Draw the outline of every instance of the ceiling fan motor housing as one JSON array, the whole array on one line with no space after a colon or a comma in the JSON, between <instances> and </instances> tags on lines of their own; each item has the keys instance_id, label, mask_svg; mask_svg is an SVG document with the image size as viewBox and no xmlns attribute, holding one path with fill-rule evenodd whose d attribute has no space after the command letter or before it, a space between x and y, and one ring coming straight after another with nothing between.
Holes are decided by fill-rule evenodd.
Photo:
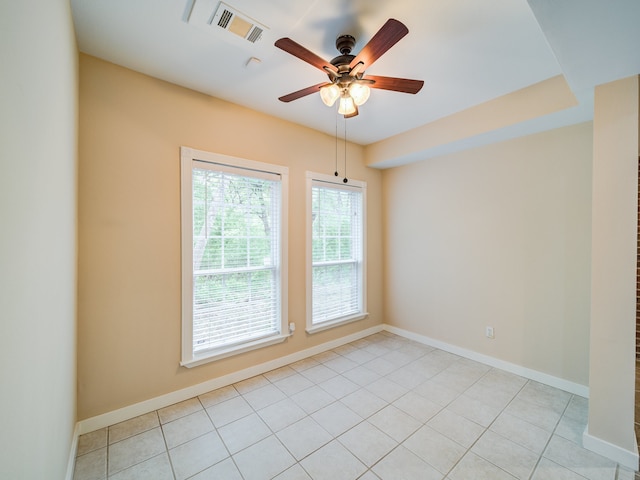
<instances>
[{"instance_id":1,"label":"ceiling fan motor housing","mask_svg":"<svg viewBox=\"0 0 640 480\"><path fill-rule=\"evenodd\" d=\"M354 37L350 35L341 35L336 40L336 48L342 54L332 59L330 63L338 68L338 74L346 73L351 62L355 57L355 55L351 55L350 53L355 45L356 41Z\"/></svg>"},{"instance_id":2,"label":"ceiling fan motor housing","mask_svg":"<svg viewBox=\"0 0 640 480\"><path fill-rule=\"evenodd\" d=\"M353 36L349 35L342 35L336 38L336 48L342 55L346 55L350 54L354 47L356 42L356 40Z\"/></svg>"}]
</instances>

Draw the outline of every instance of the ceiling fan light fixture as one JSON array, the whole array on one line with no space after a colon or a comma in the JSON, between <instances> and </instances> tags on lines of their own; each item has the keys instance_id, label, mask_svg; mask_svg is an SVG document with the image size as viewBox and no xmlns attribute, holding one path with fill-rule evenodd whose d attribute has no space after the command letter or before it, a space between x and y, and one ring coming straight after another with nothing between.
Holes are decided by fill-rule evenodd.
<instances>
[{"instance_id":1,"label":"ceiling fan light fixture","mask_svg":"<svg viewBox=\"0 0 640 480\"><path fill-rule=\"evenodd\" d=\"M366 85L355 82L349 86L349 93L352 98L355 105L359 106L364 104L368 100L370 93L370 88Z\"/></svg>"},{"instance_id":2,"label":"ceiling fan light fixture","mask_svg":"<svg viewBox=\"0 0 640 480\"><path fill-rule=\"evenodd\" d=\"M357 55L352 55L351 52L356 42L352 35L340 35L336 41L336 47L341 54L329 62L287 37L276 40L275 46L322 71L329 77L329 82L314 85L280 97L280 101L289 102L320 91L323 102L328 106L333 106L339 97L340 101L338 112L347 119L358 115L358 107L366 102L370 94L370 87L378 89L414 94L419 92L425 82L421 81L394 77L364 76L365 71L379 58L405 36L409 33L408 28L398 20L390 18L373 36Z\"/></svg>"},{"instance_id":3,"label":"ceiling fan light fixture","mask_svg":"<svg viewBox=\"0 0 640 480\"><path fill-rule=\"evenodd\" d=\"M353 115L356 111L356 106L353 98L347 94L343 94L340 98L338 113L342 115Z\"/></svg>"},{"instance_id":4,"label":"ceiling fan light fixture","mask_svg":"<svg viewBox=\"0 0 640 480\"><path fill-rule=\"evenodd\" d=\"M324 104L330 107L334 105L336 101L340 96L340 88L335 84L331 84L320 88L320 95L322 100Z\"/></svg>"}]
</instances>

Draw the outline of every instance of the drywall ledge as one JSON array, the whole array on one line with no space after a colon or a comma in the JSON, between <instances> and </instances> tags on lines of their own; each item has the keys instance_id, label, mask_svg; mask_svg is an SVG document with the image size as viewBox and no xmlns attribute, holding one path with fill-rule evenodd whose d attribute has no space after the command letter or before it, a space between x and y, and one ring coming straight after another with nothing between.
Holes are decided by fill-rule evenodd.
<instances>
[{"instance_id":1,"label":"drywall ledge","mask_svg":"<svg viewBox=\"0 0 640 480\"><path fill-rule=\"evenodd\" d=\"M538 83L460 112L451 115L382 141L374 143L365 147L365 162L367 166L377 168L389 168L464 149L585 121L592 117L591 98L588 94L578 98L573 94L563 76L556 76Z\"/></svg>"}]
</instances>

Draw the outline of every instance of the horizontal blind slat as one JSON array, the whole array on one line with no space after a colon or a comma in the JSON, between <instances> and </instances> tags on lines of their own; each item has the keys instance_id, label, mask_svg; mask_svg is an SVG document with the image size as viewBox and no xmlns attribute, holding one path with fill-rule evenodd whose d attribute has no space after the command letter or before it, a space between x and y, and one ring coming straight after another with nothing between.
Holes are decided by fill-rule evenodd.
<instances>
[{"instance_id":1,"label":"horizontal blind slat","mask_svg":"<svg viewBox=\"0 0 640 480\"><path fill-rule=\"evenodd\" d=\"M200 351L250 341L262 336L280 333L280 270L280 211L281 193L280 176L237 168L209 164L193 168L193 237L194 241L193 286L193 350Z\"/></svg>"},{"instance_id":2,"label":"horizontal blind slat","mask_svg":"<svg viewBox=\"0 0 640 480\"><path fill-rule=\"evenodd\" d=\"M313 215L312 238L312 323L317 324L357 313L361 310L362 298L361 285L363 232L362 227L362 192L358 189L344 189L331 186L313 184L312 189L312 211Z\"/></svg>"}]
</instances>

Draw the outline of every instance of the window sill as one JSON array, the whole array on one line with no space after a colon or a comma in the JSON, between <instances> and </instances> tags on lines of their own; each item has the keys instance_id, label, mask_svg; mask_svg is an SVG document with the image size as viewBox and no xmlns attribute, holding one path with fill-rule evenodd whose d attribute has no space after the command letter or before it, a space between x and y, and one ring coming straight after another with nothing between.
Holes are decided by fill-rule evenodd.
<instances>
[{"instance_id":1,"label":"window sill","mask_svg":"<svg viewBox=\"0 0 640 480\"><path fill-rule=\"evenodd\" d=\"M213 350L205 354L197 355L193 358L189 360L183 361L179 364L183 367L191 368L228 357L247 352L268 346L284 342L292 334L282 334L275 337L270 337L239 345L227 348Z\"/></svg>"},{"instance_id":2,"label":"window sill","mask_svg":"<svg viewBox=\"0 0 640 480\"><path fill-rule=\"evenodd\" d=\"M317 324L311 326L306 328L306 332L309 334L313 334L332 328L368 318L368 312L360 313L347 317L343 317L338 319Z\"/></svg>"}]
</instances>

